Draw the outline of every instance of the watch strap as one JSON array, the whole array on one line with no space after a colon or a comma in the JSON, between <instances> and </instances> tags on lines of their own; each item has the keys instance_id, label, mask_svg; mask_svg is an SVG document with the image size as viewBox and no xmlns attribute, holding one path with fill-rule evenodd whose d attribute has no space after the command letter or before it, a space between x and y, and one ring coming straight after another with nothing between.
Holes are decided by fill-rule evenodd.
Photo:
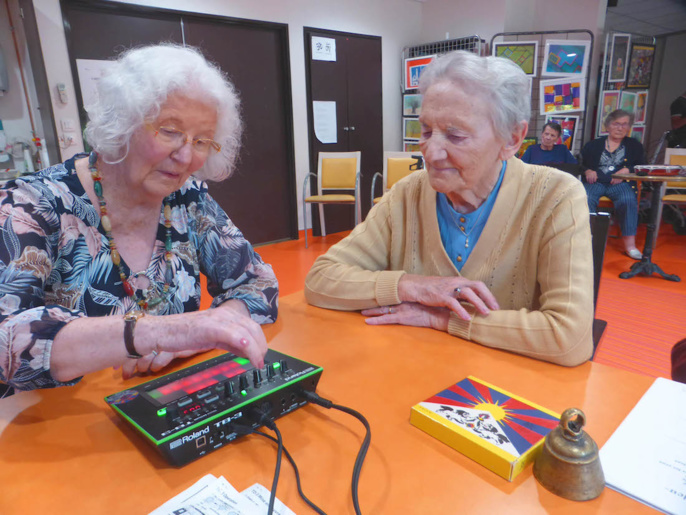
<instances>
[{"instance_id":1,"label":"watch strap","mask_svg":"<svg viewBox=\"0 0 686 515\"><path fill-rule=\"evenodd\" d=\"M131 359L138 359L144 357L136 351L134 341L134 335L136 324L139 318L143 317L146 314L142 311L133 311L124 315L124 342L127 353L127 357Z\"/></svg>"}]
</instances>

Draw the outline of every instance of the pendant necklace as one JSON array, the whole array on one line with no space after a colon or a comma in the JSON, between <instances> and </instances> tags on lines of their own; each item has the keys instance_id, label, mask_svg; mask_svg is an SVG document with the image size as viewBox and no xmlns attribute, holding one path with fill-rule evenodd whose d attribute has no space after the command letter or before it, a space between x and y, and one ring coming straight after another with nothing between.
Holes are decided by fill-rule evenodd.
<instances>
[{"instance_id":1,"label":"pendant necklace","mask_svg":"<svg viewBox=\"0 0 686 515\"><path fill-rule=\"evenodd\" d=\"M96 166L98 155L94 150L89 155L88 165L93 182L94 190L99 202L101 222L107 238L110 249L110 256L112 263L117 267L125 293L134 300L141 310L153 308L164 301L168 301L170 287L173 278L172 271L172 246L170 197L166 197L164 201L164 225L166 230L165 245L165 284L161 289L155 281L143 272L132 273L127 279L121 259L111 232L112 226L107 212L106 203L103 196L102 177ZM134 288L133 281L144 275L150 283L150 287L141 289Z\"/></svg>"}]
</instances>

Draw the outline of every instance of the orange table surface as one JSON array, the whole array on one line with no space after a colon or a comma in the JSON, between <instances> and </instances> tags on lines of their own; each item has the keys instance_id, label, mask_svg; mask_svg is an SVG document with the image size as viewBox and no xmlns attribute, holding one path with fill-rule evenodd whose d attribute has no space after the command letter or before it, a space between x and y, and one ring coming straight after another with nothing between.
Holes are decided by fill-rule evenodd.
<instances>
[{"instance_id":1,"label":"orange table surface","mask_svg":"<svg viewBox=\"0 0 686 515\"><path fill-rule=\"evenodd\" d=\"M264 328L272 348L324 367L318 394L361 412L371 422L372 442L360 477L360 503L364 514L547 513L632 513L653 512L647 507L607 488L598 499L580 504L554 496L536 482L530 466L511 483L409 424L410 407L470 374L555 411L577 406L587 414L587 432L602 446L654 380L650 378L590 362L576 368L566 368L488 348L429 329L396 326L368 327L360 314L324 310L307 305L301 292L281 299L278 322ZM239 491L257 482L270 488L276 459L276 445L258 436L247 436L181 468L170 467L145 441L119 419L103 400L105 396L150 378L137 378L123 382L118 372L108 370L86 376L76 387L20 393L0 401L0 513L5 515L35 513L148 513L208 473L226 477ZM329 514L354 514L350 492L352 467L365 431L358 421L343 413L309 404L277 421L286 445L300 468L305 494ZM277 496L298 514L312 512L297 495L294 472L284 458ZM191 360L176 366L189 366Z\"/></svg>"}]
</instances>

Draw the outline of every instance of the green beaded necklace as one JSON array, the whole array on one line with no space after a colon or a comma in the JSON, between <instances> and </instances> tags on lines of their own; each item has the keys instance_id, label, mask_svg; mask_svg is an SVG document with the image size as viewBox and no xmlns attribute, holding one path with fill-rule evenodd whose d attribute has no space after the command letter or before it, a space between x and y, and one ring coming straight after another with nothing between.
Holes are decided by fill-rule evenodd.
<instances>
[{"instance_id":1,"label":"green beaded necklace","mask_svg":"<svg viewBox=\"0 0 686 515\"><path fill-rule=\"evenodd\" d=\"M107 212L106 203L103 197L102 177L96 166L98 155L95 151L91 151L88 162L89 168L94 184L94 190L99 202L101 222L109 244L112 263L118 268L119 273L125 293L134 299L140 309L145 310L153 308L162 302L168 300L170 286L173 280L171 259L172 255L171 214L170 198L166 197L164 201L164 224L166 229L165 248L165 260L166 264L164 288L160 289L152 279L147 277L151 284L151 289L138 290L134 289L130 278L127 278L123 265L111 232L111 223ZM131 277L138 277L141 273L134 273Z\"/></svg>"}]
</instances>

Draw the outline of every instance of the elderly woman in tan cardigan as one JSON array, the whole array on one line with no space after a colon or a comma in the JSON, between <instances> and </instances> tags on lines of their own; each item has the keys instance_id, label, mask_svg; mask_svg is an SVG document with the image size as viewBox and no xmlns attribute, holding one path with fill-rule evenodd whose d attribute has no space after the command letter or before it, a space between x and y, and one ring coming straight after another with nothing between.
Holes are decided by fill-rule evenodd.
<instances>
[{"instance_id":1,"label":"elderly woman in tan cardigan","mask_svg":"<svg viewBox=\"0 0 686 515\"><path fill-rule=\"evenodd\" d=\"M527 133L530 110L529 88L524 72L508 60L457 51L437 59L424 70L419 87L423 95L420 145L427 169L412 174L392 188L354 231L315 262L306 279L305 294L311 304L329 309L361 310L369 325L398 324L429 327L488 346L571 367L589 359L592 353L593 275L589 214L584 187L572 176L546 167L529 165L513 157Z\"/></svg>"}]
</instances>

